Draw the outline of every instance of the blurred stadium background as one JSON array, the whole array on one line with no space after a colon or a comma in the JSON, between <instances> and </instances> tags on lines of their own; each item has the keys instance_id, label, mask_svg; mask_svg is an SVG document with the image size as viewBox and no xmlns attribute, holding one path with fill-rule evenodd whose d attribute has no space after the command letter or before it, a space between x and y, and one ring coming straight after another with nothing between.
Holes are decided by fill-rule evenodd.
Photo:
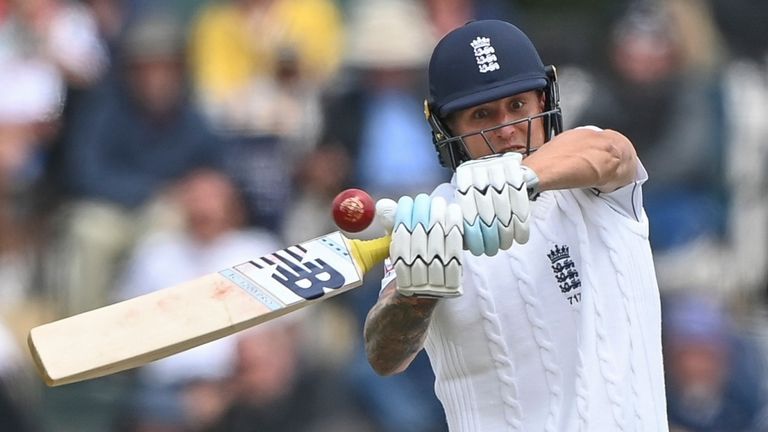
<instances>
[{"instance_id":1,"label":"blurred stadium background","mask_svg":"<svg viewBox=\"0 0 768 432\"><path fill-rule=\"evenodd\" d=\"M379 379L369 368L361 349L361 325L378 292L377 271L362 289L269 324L127 373L57 388L46 388L34 373L24 344L27 331L34 325L167 286L335 229L328 210L333 196L346 187L361 187L382 198L427 191L450 176L438 166L421 112L426 62L434 42L451 29L475 18L504 18L517 24L532 36L545 62L558 65L566 126L593 124L622 131L632 139L651 177L644 191L663 302L669 423L674 431L768 431L765 365L768 353L768 168L768 3L755 0L505 0L0 0L0 430L25 432L308 431L434 432L447 430L432 391L432 375L423 354L404 375Z\"/></svg>"}]
</instances>

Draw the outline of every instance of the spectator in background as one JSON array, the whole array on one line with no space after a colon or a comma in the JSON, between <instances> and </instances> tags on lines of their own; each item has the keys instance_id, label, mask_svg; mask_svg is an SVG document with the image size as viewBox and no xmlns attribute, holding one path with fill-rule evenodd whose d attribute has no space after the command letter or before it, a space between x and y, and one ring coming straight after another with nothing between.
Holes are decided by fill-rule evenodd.
<instances>
[{"instance_id":1,"label":"spectator in background","mask_svg":"<svg viewBox=\"0 0 768 432\"><path fill-rule=\"evenodd\" d=\"M319 89L337 69L340 56L343 27L340 13L333 0L216 0L201 9L191 28L190 65L196 94L203 110L216 128L233 135L226 170L232 173L245 192L251 220L278 232L283 230L284 213L290 198L290 180L297 163L315 147L320 120Z\"/></svg>"},{"instance_id":2,"label":"spectator in background","mask_svg":"<svg viewBox=\"0 0 768 432\"><path fill-rule=\"evenodd\" d=\"M99 36L94 18L89 9L80 2L71 0L8 0L0 17L0 66L11 73L17 63L31 63L44 64L56 72L62 82L65 94L61 94L55 123L50 121L46 131L39 128L38 132L46 132L45 140L50 145L40 152L39 167L45 175L35 191L38 206L47 206L59 191L55 182L48 181L48 175L60 149L59 138L68 125L68 108L76 98L75 94L91 86L101 78L108 65L106 50ZM35 92L34 88L25 91Z\"/></svg>"},{"instance_id":3,"label":"spectator in background","mask_svg":"<svg viewBox=\"0 0 768 432\"><path fill-rule=\"evenodd\" d=\"M721 238L725 232L726 216L725 184L722 165L724 132L718 83L712 60L709 68L702 68L703 60L689 61L679 20L674 20L665 4L636 2L614 25L610 41L609 55L611 70L607 77L600 79L601 91L594 94L578 122L623 131L635 144L638 153L649 173L649 181L644 189L644 202L651 224L651 244L659 253L687 247L704 238ZM712 46L697 46L698 50L712 52Z\"/></svg>"},{"instance_id":4,"label":"spectator in background","mask_svg":"<svg viewBox=\"0 0 768 432\"><path fill-rule=\"evenodd\" d=\"M217 0L202 9L192 26L191 43L191 66L196 90L206 112L217 126L227 127L232 119L241 119L246 116L240 111L247 103L242 102L251 96L246 90L254 80L261 77L274 76L279 57L286 49L295 50L302 75L318 84L325 82L335 71L340 59L343 28L340 13L332 0Z\"/></svg>"},{"instance_id":5,"label":"spectator in background","mask_svg":"<svg viewBox=\"0 0 768 432\"><path fill-rule=\"evenodd\" d=\"M237 110L230 111L226 121L227 132L232 138L227 167L245 191L251 220L278 232L286 230L285 213L289 211L289 202L293 202L291 179L297 168L315 148L321 117L319 98L320 91L310 72L303 68L297 50L286 46L278 54L273 72L267 75L255 75L240 93Z\"/></svg>"},{"instance_id":6,"label":"spectator in background","mask_svg":"<svg viewBox=\"0 0 768 432\"><path fill-rule=\"evenodd\" d=\"M36 196L34 192L42 177L44 162L50 143L50 134L55 132L64 93L63 81L57 69L47 62L35 59L0 60L0 144L0 300L0 317L6 318L14 331L23 332L27 330L16 321L22 305L39 293L34 290L35 259L44 236L40 235L40 224L44 217L39 210Z\"/></svg>"},{"instance_id":7,"label":"spectator in background","mask_svg":"<svg viewBox=\"0 0 768 432\"><path fill-rule=\"evenodd\" d=\"M424 9L419 3L396 0L391 1L377 0L360 3L352 12L352 19L348 28L345 63L349 73L341 76L342 80L326 96L324 129L321 139L321 143L344 146L353 162L350 183L367 190L373 197L396 196L427 191L447 178L449 172L433 164L434 150L427 125L419 119L423 117L424 71L434 38ZM399 176L391 176L390 172L398 172Z\"/></svg>"},{"instance_id":8,"label":"spectator in background","mask_svg":"<svg viewBox=\"0 0 768 432\"><path fill-rule=\"evenodd\" d=\"M729 239L728 249L719 244L719 251L726 250L727 254L714 261L723 267L721 279L727 280L734 291L738 291L745 303L753 307L759 303L764 304L768 288L768 121L768 60L768 39L766 35L766 24L768 20L768 3L745 0L713 0L713 16L727 43L729 56L723 75L725 107L723 113L728 131L727 152L725 159L729 189Z\"/></svg>"},{"instance_id":9,"label":"spectator in background","mask_svg":"<svg viewBox=\"0 0 768 432\"><path fill-rule=\"evenodd\" d=\"M615 24L610 43L611 75L593 80L609 90L586 96L580 122L608 128L622 128L633 141L649 172L649 180L644 191L658 278L662 289L669 292L695 285L740 296L746 304L753 304L754 295L764 298L768 271L768 148L768 126L764 120L768 114L768 87L766 83L765 54L768 50L763 31L766 7L745 8L743 3L707 2L696 0L669 0L662 3L632 3L624 16ZM730 41L729 57L723 56L723 40Z\"/></svg>"},{"instance_id":10,"label":"spectator in background","mask_svg":"<svg viewBox=\"0 0 768 432\"><path fill-rule=\"evenodd\" d=\"M682 294L664 299L662 311L663 315L664 352L666 376L668 411L671 430L679 432L752 431L763 431L768 427L761 416L766 408L766 401L763 384L765 378L764 361L754 342L741 335L731 321L723 306L706 297Z\"/></svg>"},{"instance_id":11,"label":"spectator in background","mask_svg":"<svg viewBox=\"0 0 768 432\"><path fill-rule=\"evenodd\" d=\"M64 280L63 298L57 301L65 313L73 313L104 305L120 262L141 234L173 220L168 218L167 206L157 205L164 189L195 169L206 166L220 166L221 142L211 132L188 98L185 75L184 32L175 19L160 11L139 19L127 31L121 46L119 79L107 82L92 93L75 117L64 160L64 178L73 202L64 211L63 233L54 256L51 260L51 271L66 269L72 273L63 277L52 277L58 288Z\"/></svg>"},{"instance_id":12,"label":"spectator in background","mask_svg":"<svg viewBox=\"0 0 768 432\"><path fill-rule=\"evenodd\" d=\"M295 48L287 46L277 52L273 70L271 74L255 76L245 90L239 110L231 113L232 117L228 119L229 126L241 134L250 135L270 135L279 141L291 169L315 146L318 136L321 117L319 96L320 90L308 71L302 68L299 56Z\"/></svg>"},{"instance_id":13,"label":"spectator in background","mask_svg":"<svg viewBox=\"0 0 768 432\"><path fill-rule=\"evenodd\" d=\"M271 233L253 227L247 228L244 203L240 192L229 178L220 172L204 169L192 172L180 182L173 196L183 221L183 229L158 232L140 241L118 282L117 297L123 299L145 294L192 279L279 249L281 245ZM135 411L132 416L138 429L161 425L172 425L183 428L191 424L208 424L222 413L213 408L218 405L223 410L229 396L210 391L219 387L220 381L231 375L235 352L235 337L227 337L150 364L139 370L140 389L136 396ZM184 400L188 389L192 400L205 395L210 407L194 405L186 408Z\"/></svg>"},{"instance_id":14,"label":"spectator in background","mask_svg":"<svg viewBox=\"0 0 768 432\"><path fill-rule=\"evenodd\" d=\"M35 57L49 62L59 69L68 86L85 87L99 79L107 66L107 60L105 48L99 36L95 20L89 9L79 2L68 0L11 0L7 18L0 26L0 61L7 56L20 57Z\"/></svg>"}]
</instances>

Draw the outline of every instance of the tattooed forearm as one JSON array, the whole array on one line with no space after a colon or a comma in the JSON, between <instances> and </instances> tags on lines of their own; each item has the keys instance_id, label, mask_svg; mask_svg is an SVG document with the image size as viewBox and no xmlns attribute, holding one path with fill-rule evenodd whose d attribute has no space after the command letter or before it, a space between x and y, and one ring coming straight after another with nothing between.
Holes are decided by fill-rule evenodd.
<instances>
[{"instance_id":1,"label":"tattooed forearm","mask_svg":"<svg viewBox=\"0 0 768 432\"><path fill-rule=\"evenodd\" d=\"M366 349L369 362L375 371L382 375L388 375L400 372L405 369L422 347L424 342L432 313L438 301L434 299L408 297L397 294L394 282L385 288L376 304L370 311L366 320L364 332Z\"/></svg>"}]
</instances>

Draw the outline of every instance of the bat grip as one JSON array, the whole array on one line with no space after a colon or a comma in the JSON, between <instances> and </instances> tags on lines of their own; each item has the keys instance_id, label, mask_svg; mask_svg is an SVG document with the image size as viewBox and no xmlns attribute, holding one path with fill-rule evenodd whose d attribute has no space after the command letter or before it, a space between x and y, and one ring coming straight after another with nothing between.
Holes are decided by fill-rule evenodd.
<instances>
[{"instance_id":1,"label":"bat grip","mask_svg":"<svg viewBox=\"0 0 768 432\"><path fill-rule=\"evenodd\" d=\"M366 273L379 263L389 256L389 246L391 242L391 237L388 235L376 239L368 240L350 239L349 242L351 254L355 261L361 269L362 274Z\"/></svg>"}]
</instances>

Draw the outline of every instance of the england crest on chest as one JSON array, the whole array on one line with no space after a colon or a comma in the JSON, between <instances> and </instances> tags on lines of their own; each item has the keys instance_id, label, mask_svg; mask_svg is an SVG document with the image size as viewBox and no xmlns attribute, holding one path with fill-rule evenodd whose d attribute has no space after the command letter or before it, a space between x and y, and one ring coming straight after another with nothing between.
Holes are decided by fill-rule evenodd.
<instances>
[{"instance_id":1,"label":"england crest on chest","mask_svg":"<svg viewBox=\"0 0 768 432\"><path fill-rule=\"evenodd\" d=\"M555 281L561 293L569 303L570 305L575 306L581 301L581 282L578 271L570 253L570 249L568 245L559 245L555 244L553 249L546 255L550 261Z\"/></svg>"}]
</instances>

